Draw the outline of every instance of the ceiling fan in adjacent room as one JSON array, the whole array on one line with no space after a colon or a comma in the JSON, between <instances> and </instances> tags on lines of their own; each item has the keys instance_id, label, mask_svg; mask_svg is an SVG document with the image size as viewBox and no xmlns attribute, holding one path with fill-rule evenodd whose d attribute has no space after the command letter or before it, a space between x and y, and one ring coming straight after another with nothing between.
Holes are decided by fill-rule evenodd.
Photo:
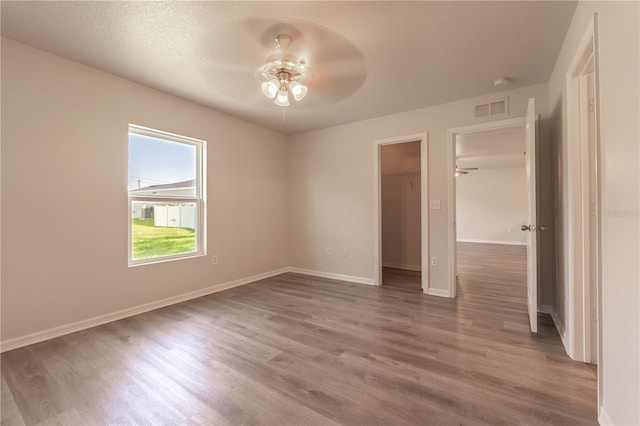
<instances>
[{"instance_id":1,"label":"ceiling fan in adjacent room","mask_svg":"<svg viewBox=\"0 0 640 426\"><path fill-rule=\"evenodd\" d=\"M456 164L455 175L456 177L467 174L471 171L479 170L480 169L476 167L472 167L462 168L457 165Z\"/></svg>"}]
</instances>

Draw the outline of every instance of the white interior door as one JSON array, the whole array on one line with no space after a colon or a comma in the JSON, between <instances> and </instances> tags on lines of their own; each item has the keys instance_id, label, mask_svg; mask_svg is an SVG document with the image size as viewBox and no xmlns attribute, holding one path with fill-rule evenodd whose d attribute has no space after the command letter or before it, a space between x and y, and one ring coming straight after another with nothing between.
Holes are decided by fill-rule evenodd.
<instances>
[{"instance_id":1,"label":"white interior door","mask_svg":"<svg viewBox=\"0 0 640 426\"><path fill-rule=\"evenodd\" d=\"M537 206L536 193L536 132L537 116L535 112L535 99L530 97L528 105L525 123L526 161L526 166L528 197L528 225L523 226L522 230L527 232L527 293L528 311L530 322L531 331L537 334L537 243L536 232L538 231L536 210Z\"/></svg>"}]
</instances>

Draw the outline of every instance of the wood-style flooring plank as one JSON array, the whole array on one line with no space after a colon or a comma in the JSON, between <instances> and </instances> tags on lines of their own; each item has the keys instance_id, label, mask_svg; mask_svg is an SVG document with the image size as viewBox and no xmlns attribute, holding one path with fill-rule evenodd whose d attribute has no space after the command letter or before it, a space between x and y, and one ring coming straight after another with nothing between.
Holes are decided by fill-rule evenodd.
<instances>
[{"instance_id":1,"label":"wood-style flooring plank","mask_svg":"<svg viewBox=\"0 0 640 426\"><path fill-rule=\"evenodd\" d=\"M0 425L5 426L11 426L26 425L15 402L12 394L4 378L4 373L0 377L1 386L0 391L1 400L0 411Z\"/></svg>"},{"instance_id":2,"label":"wood-style flooring plank","mask_svg":"<svg viewBox=\"0 0 640 426\"><path fill-rule=\"evenodd\" d=\"M569 425L596 424L596 378L592 367L568 359L552 321L541 315L538 335L529 333L526 300L526 248L513 246L461 243L458 248L458 297L455 301L421 294L419 272L384 269L382 288L289 273L2 354L2 424L119 424L328 425L474 424Z\"/></svg>"}]
</instances>

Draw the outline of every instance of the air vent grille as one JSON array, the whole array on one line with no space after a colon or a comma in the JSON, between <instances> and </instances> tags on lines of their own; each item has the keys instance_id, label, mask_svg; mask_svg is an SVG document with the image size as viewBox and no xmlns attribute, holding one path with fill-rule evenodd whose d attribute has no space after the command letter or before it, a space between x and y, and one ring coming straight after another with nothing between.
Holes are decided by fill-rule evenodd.
<instances>
[{"instance_id":1,"label":"air vent grille","mask_svg":"<svg viewBox=\"0 0 640 426\"><path fill-rule=\"evenodd\" d=\"M477 119L491 117L495 117L504 116L508 115L508 98L503 98L480 104L476 104L474 107L474 117Z\"/></svg>"}]
</instances>

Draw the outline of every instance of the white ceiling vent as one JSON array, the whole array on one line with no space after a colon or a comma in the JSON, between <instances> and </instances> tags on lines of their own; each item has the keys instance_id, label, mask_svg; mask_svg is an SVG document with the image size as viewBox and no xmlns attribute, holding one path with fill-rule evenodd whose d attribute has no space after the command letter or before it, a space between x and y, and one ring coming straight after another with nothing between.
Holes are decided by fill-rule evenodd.
<instances>
[{"instance_id":1,"label":"white ceiling vent","mask_svg":"<svg viewBox=\"0 0 640 426\"><path fill-rule=\"evenodd\" d=\"M480 104L474 105L474 116L477 120L479 118L507 116L508 114L508 99L506 96L505 98L494 100L487 103Z\"/></svg>"}]
</instances>

